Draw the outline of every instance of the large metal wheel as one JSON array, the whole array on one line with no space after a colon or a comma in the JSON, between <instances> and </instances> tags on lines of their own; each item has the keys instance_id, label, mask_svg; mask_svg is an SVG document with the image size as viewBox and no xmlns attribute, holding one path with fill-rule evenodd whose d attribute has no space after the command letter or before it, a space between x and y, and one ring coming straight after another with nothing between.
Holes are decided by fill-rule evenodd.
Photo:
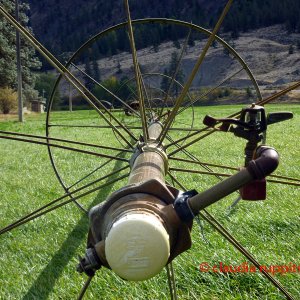
<instances>
[{"instance_id":1,"label":"large metal wheel","mask_svg":"<svg viewBox=\"0 0 300 300\"><path fill-rule=\"evenodd\" d=\"M246 63L230 45L217 36L216 41L213 48L208 52L207 57L197 75L186 99L183 103L169 129L166 145L176 140L183 139L173 145L174 152L179 146L183 146L187 136L194 134L205 127L202 123L203 115L200 108L195 111L194 106L205 106L209 103L222 104L237 104L244 105L256 99L261 101L261 93L254 77ZM148 124L154 118L158 118L164 124L175 103L176 98L182 89L185 81L190 74L182 74L178 83L178 75L170 74L163 74L170 66L172 53L176 53L178 70L182 73L191 69L192 60L197 58L193 51L201 53L201 49L205 43L211 32L199 26L177 20L159 19L144 19L133 21L134 30L138 32L141 27L151 34L159 29L163 31L169 30L180 32L182 37L176 44L172 41L166 41L155 49L151 46L139 49L138 57L143 79L143 88ZM99 64L102 83L95 76L95 72L85 65L86 59L90 60L94 49L99 48L103 41L108 40L112 37L123 37L127 29L127 23L122 23L101 32L82 45L71 57L66 66L74 75L82 79L89 91L101 90L101 86L110 80L116 80L121 83L117 88L112 84L111 90L105 94L109 99L97 99L101 102L110 100L112 109L108 118L113 123L112 117L115 117L131 131L136 140L132 142L133 145L142 133L142 123L136 109L130 107L131 103L138 100L129 40L127 45L123 45L124 49L129 49L118 54L103 54ZM46 128L48 137L57 138L61 137L61 132L66 138L66 131L71 140L79 140L94 144L97 139L99 146L122 148L129 146L110 124L102 124L96 113L89 118L85 124L79 124L71 117L69 122L52 121L52 112L59 104L54 102L57 90L65 90L69 87L66 80L60 75L54 88L47 112L47 119ZM75 180L74 169L68 169L66 162L71 166L64 156L60 160L58 154L63 151L49 147L50 158L58 178L66 191L71 187L80 187L75 182L83 183L82 174L94 174L95 166L88 157L84 170L77 169L78 174ZM254 94L252 99L245 99L244 95L236 93L237 82L233 79L238 75L246 80L249 88ZM214 70L210 71L210 85L208 86L205 70L211 66L210 60L218 61L223 60L222 64L216 65ZM88 140L82 139L86 130L94 132L95 136ZM100 138L104 134L114 132L116 139ZM71 89L72 99L80 98L79 93ZM154 65L149 64L149 60L158 62ZM194 47L188 45L192 38ZM117 53L121 50L115 49L112 53ZM116 40L115 45L121 44ZM169 59L165 59L166 52ZM172 72L176 72L176 68L173 68ZM126 135L126 139L133 138ZM99 158L92 158L96 162ZM77 159L82 159L79 154ZM77 107L73 105L73 111ZM100 167L97 171L102 172ZM93 176L86 179L91 180ZM126 114L127 110L131 114Z\"/></svg>"},{"instance_id":2,"label":"large metal wheel","mask_svg":"<svg viewBox=\"0 0 300 300\"><path fill-rule=\"evenodd\" d=\"M218 142L213 137L219 133L202 125L203 116L209 111L208 103L219 105L218 117L233 114L248 103L265 104L256 81L248 66L232 47L219 37L215 37L216 43L207 53L200 69L182 102L178 106L177 100L191 71L191 62L196 48L201 55L206 42L213 33L196 25L176 20L159 19L132 20L133 30L138 31L140 27L147 28L148 33L176 28L181 34L177 42L165 40L154 47L143 47L137 43L137 55L140 80L136 80L133 63L130 59L133 51L129 40L122 53L117 47L113 53L103 55L100 62L101 82L93 72L84 66L86 58L90 58L95 48L100 47L101 41L112 38L123 37L127 30L127 22L112 27L97 34L76 51L65 66L88 90L84 92L89 97L101 89L109 99L91 98L92 110L87 110L82 120L75 110L83 108L73 103L73 110L66 121L54 109L60 104L55 102L56 91L68 88L67 74L61 75L56 82L47 110L46 137L50 159L58 180L66 192L64 198L70 197L67 203L74 203L85 212L93 205L105 200L111 190L99 195L92 201L88 196L92 190L112 186L114 190L126 185L130 166L129 161L139 144L145 137L145 129L151 122L159 120L165 129L162 141L169 159L168 183L183 190L194 188L204 190L243 165L243 141L231 136ZM213 246L204 238L199 238L199 232L195 229L193 249L175 261L175 274L170 265L168 269L171 298L176 298L175 291L174 274L178 281L178 290L182 299L197 299L203 294L205 299L211 299L209 286L215 279L218 285L224 282L216 277L225 276L233 290L236 282L236 289L250 289L239 274L234 280L229 274L211 274L211 283L202 281L201 274L189 286L190 276L187 267L182 264L191 255L196 266L202 262L206 262L213 256L214 260L226 262L227 255L232 249L223 245L223 240ZM253 209L266 213L268 209L261 204L249 205L244 204L230 216L226 216L226 208L233 199L229 197L223 204L216 206L200 215L200 230L204 219L236 248L243 252L242 247L211 214L216 214L230 230L238 235L239 239L256 253L269 250L259 249L247 243L247 236L255 237L256 231L255 224L251 227L252 218L257 218L257 214ZM169 67L170 61L159 61L163 51L177 53L176 70L167 75L162 73ZM245 95L238 91L235 77L238 73L248 85L254 96L245 100ZM105 279L112 275L104 270L103 277L94 279L101 288L96 289L105 299ZM152 298L151 292L142 284L137 294L128 298ZM24 219L1 230L2 234L26 222L33 216L39 216L34 212ZM272 178L273 182L284 180L285 184L299 186L299 180L285 176L281 178ZM208 72L209 61L222 59L222 64L215 66L215 70ZM144 99L143 110L138 109L131 104L139 99L142 94ZM116 89L102 82L110 82L112 75L120 84ZM83 100L78 92L71 89L72 97L82 104ZM147 70L149 57L158 62L154 69ZM222 165L222 156L231 156L232 165ZM245 215L246 226L240 231L240 214ZM204 225L208 240L215 233ZM175 78L181 68L187 71L181 79ZM167 298L163 293L155 292L153 298ZM284 147L276 144L276 140L270 136L270 143L277 148ZM261 280L257 279L257 290L262 293ZM210 86L206 85L206 74L210 74ZM76 145L77 152L70 151L70 144ZM75 194L88 188L88 192L79 196ZM274 289L273 296L279 298L279 293ZM117 284L125 285L120 279L116 278ZM109 73L107 69L116 69L116 73ZM236 106L223 106L219 104L236 104ZM159 275L158 284L165 275ZM189 45L190 38L194 41L193 46ZM274 188L271 193L279 192ZM246 252L242 253L249 259ZM241 297L246 293L242 290ZM125 74L127 79L121 79ZM54 145L54 140L60 147ZM291 278L296 283L298 279Z\"/></svg>"}]
</instances>

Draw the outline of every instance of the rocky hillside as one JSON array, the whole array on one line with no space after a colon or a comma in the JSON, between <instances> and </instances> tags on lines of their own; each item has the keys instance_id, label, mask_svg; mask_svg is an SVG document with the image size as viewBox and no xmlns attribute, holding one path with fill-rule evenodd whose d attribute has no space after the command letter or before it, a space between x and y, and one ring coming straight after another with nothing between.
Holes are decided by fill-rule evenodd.
<instances>
[{"instance_id":1,"label":"rocky hillside","mask_svg":"<svg viewBox=\"0 0 300 300\"><path fill-rule=\"evenodd\" d=\"M296 41L300 41L300 34L287 34L284 26L280 25L276 25L251 31L240 35L238 39L232 40L229 35L223 35L225 40L230 40L229 45L230 43L252 71L259 84L263 86L274 86L300 80L300 48ZM242 67L232 56L228 54L220 44L217 44L210 49L199 73L194 82L194 86L211 86L230 76ZM181 50L176 48L172 42L162 43L158 48L156 53L152 46L138 51L138 56L143 72L156 73L164 73L164 70L169 66L171 55L175 51L179 54ZM101 74L101 79L104 80L112 76L119 78L126 76L130 76L132 72L132 58L129 52L123 52L116 55L98 60L98 64ZM205 40L202 41L196 41L194 45L188 47L183 59L181 68L186 79L205 43ZM244 88L250 85L249 78L246 73L242 71L235 76L230 81L231 86ZM184 40L179 41L182 45ZM80 65L82 69L86 66Z\"/></svg>"},{"instance_id":2,"label":"rocky hillside","mask_svg":"<svg viewBox=\"0 0 300 300\"><path fill-rule=\"evenodd\" d=\"M300 23L299 19L300 7L300 0L288 0L284 1L274 0L242 0L235 2L228 16L224 22L221 35L241 56L252 71L260 86L271 92L289 82L300 80ZM125 20L124 5L122 1L91 0L87 1L71 0L47 0L49 1L29 0L31 8L30 22L36 35L53 53L60 57L65 53L73 52L90 37L101 30ZM132 18L159 17L177 18L198 24L208 28L212 27L226 0L188 0L184 1L168 0L130 0ZM138 45L145 45L139 47L138 55L143 72L158 73L164 73L170 64L170 59L173 52L181 53L178 44L183 44L186 33L177 35L171 32L166 41L166 33L160 31L153 35L149 35L147 31L140 30L135 32ZM122 40L117 36L120 44L115 44L115 38L102 41L100 46L94 47L87 56L92 56L100 70L102 81L114 75L118 80L125 76L132 77L132 56L121 47L128 36L122 34ZM223 80L240 70L241 66L223 48L221 44L215 44L210 50L194 82L194 87L202 86L215 86ZM195 38L189 45L183 59L181 69L186 79L206 41ZM244 89L252 85L245 71L241 71L230 79L230 86ZM81 69L86 70L86 65L82 59L79 63Z\"/></svg>"},{"instance_id":3,"label":"rocky hillside","mask_svg":"<svg viewBox=\"0 0 300 300\"><path fill-rule=\"evenodd\" d=\"M60 54L74 51L91 36L112 25L121 22L125 20L125 14L124 1L90 0L85 1L77 0L49 0L45 1L35 0L27 0L31 8L30 23L36 35L50 50L56 54ZM285 25L290 32L300 32L300 0L241 0L234 2L229 13L224 22L222 29L236 37L241 33L249 30L281 23ZM211 28L220 14L227 0L186 0L182 1L172 0L129 0L132 18L142 18L151 17L172 18L184 20L205 27Z\"/></svg>"}]
</instances>

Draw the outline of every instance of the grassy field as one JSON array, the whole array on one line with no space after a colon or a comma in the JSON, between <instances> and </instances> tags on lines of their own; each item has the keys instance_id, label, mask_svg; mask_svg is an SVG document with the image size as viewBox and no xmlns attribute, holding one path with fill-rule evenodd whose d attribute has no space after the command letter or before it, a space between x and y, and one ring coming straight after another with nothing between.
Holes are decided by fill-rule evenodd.
<instances>
[{"instance_id":1,"label":"grassy field","mask_svg":"<svg viewBox=\"0 0 300 300\"><path fill-rule=\"evenodd\" d=\"M76 205L70 204L0 236L0 299L76 299L86 279L84 275L76 273L77 257L85 252L88 227L88 218ZM209 210L258 260L262 264L267 266L296 264L300 266L300 196L299 187L268 183L268 200L259 202L241 201L237 208L228 215L227 208L236 197L236 193L211 206ZM198 225L194 224L192 233L193 247L174 261L174 265L179 299L285 299L258 271L242 273L204 272L199 270L199 264L206 263L212 267L221 263L235 267L248 261L208 224L203 222L205 240L201 234ZM0 139L0 228L4 227L23 215L37 208L64 193L56 177L50 162L46 147ZM166 273L164 271L154 278L143 282L125 282L109 270L102 268L97 274L86 294L85 299L169 299ZM268 129L267 143L277 149L280 154L281 160L277 174L300 178L299 134L300 130L300 105L269 105L268 111L290 110L294 112L294 119L283 123L273 125ZM243 149L245 142L228 133L216 133L189 148L189 151L203 161L224 164L237 167L243 165ZM86 174L93 170L106 160L101 158L55 149L53 155L59 171L66 185L72 185ZM52 136L122 147L111 130L95 128L81 128L51 127ZM99 125L104 124L93 111L59 112L52 114L51 124L80 125ZM26 116L26 121L23 125L13 120L0 121L0 130L17 131L41 135L45 135L45 115L40 115ZM173 173L186 188L202 191L219 181L215 177L186 173ZM195 109L194 127L200 126L204 115L208 113L215 116L225 116L237 110L239 106L221 106L219 107L200 107ZM300 299L300 267L298 272L274 275L296 299ZM104 200L112 192L125 185L126 179L79 200L84 207L88 208ZM120 162L111 162L85 181L74 186L74 188L123 166ZM191 121L191 111L186 111L175 125L187 127ZM171 160L170 165L190 169L200 169L196 166L176 163ZM186 135L185 131L173 131L170 136L176 138ZM230 173L228 170L214 169L218 171Z\"/></svg>"}]
</instances>

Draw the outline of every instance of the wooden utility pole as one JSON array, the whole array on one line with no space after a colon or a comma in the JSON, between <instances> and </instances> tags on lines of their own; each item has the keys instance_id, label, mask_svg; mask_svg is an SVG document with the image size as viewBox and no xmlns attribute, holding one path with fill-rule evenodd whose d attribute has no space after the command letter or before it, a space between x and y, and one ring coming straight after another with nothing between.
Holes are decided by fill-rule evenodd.
<instances>
[{"instance_id":1,"label":"wooden utility pole","mask_svg":"<svg viewBox=\"0 0 300 300\"><path fill-rule=\"evenodd\" d=\"M17 64L17 74L18 98L18 110L19 122L23 122L23 109L22 90L22 72L21 65L20 46L20 37L19 32L20 31L16 30L16 44ZM19 22L19 4L18 0L15 0L15 14L17 22Z\"/></svg>"},{"instance_id":2,"label":"wooden utility pole","mask_svg":"<svg viewBox=\"0 0 300 300\"><path fill-rule=\"evenodd\" d=\"M70 83L69 86L69 111L72 112L73 111L72 100L72 87Z\"/></svg>"}]
</instances>

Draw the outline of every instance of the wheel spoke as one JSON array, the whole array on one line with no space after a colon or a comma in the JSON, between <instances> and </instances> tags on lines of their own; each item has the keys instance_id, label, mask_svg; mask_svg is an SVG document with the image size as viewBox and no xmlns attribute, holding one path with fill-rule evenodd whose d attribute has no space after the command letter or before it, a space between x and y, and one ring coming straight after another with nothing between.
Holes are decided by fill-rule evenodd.
<instances>
[{"instance_id":1,"label":"wheel spoke","mask_svg":"<svg viewBox=\"0 0 300 300\"><path fill-rule=\"evenodd\" d=\"M21 218L17 221L5 227L0 230L0 235L1 235L28 222L44 215L63 206L81 198L101 189L109 185L128 177L128 173L115 179L107 182L99 186L81 194L75 197L65 201L52 207L49 207L67 197L72 195L72 194L76 193L84 188L91 185L92 184L90 184L75 191L67 193L51 202L49 204L45 205L31 213ZM116 173L114 171L112 175ZM107 178L107 176L104 177Z\"/></svg>"},{"instance_id":2,"label":"wheel spoke","mask_svg":"<svg viewBox=\"0 0 300 300\"><path fill-rule=\"evenodd\" d=\"M243 71L245 67L243 65L243 67L228 77L226 78L222 81L216 86L205 93L199 96L200 97L194 100L186 106L182 108L178 111L177 116L190 107L194 104L195 104L199 101L205 97L209 95L214 91L224 84L225 83L230 80L242 71Z\"/></svg>"},{"instance_id":3,"label":"wheel spoke","mask_svg":"<svg viewBox=\"0 0 300 300\"><path fill-rule=\"evenodd\" d=\"M261 264L254 258L252 254L245 249L220 223L205 209L204 209L199 212L200 216L204 219L218 232L229 242L243 255L250 261L255 265L255 267L259 269L264 276L277 288L290 300L295 300L289 292L283 287L279 281L275 279L272 275L262 268L261 269ZM169 172L169 176L174 179L180 187L181 188L185 191L188 190Z\"/></svg>"},{"instance_id":4,"label":"wheel spoke","mask_svg":"<svg viewBox=\"0 0 300 300\"><path fill-rule=\"evenodd\" d=\"M28 137L45 140L57 141L60 142L73 144L78 145L93 147L103 149L118 151L127 152L132 153L132 150L126 149L122 149L114 147L104 146L88 143L76 141L50 137L36 135L26 134L17 132L1 131L0 129L0 133L3 134L5 134L17 136Z\"/></svg>"},{"instance_id":5,"label":"wheel spoke","mask_svg":"<svg viewBox=\"0 0 300 300\"><path fill-rule=\"evenodd\" d=\"M210 175L222 177L229 177L233 175L231 174L220 173L208 171L193 170L189 169L175 168L171 168L173 167L169 168L170 171L174 171L178 172L189 173L199 174L206 175Z\"/></svg>"},{"instance_id":6,"label":"wheel spoke","mask_svg":"<svg viewBox=\"0 0 300 300\"><path fill-rule=\"evenodd\" d=\"M177 291L176 286L175 275L172 262L171 262L165 266L166 270L168 281L170 295L170 299L173 300L177 300Z\"/></svg>"},{"instance_id":7,"label":"wheel spoke","mask_svg":"<svg viewBox=\"0 0 300 300\"><path fill-rule=\"evenodd\" d=\"M89 177L91 176L99 170L114 160L110 159L108 160L92 171L90 172L80 179L73 184L66 188L68 191L72 188L88 178ZM127 165L116 172L119 172L129 167L129 165ZM105 177L100 180L102 180L114 174L110 173ZM121 151L117 156L121 155L122 153Z\"/></svg>"},{"instance_id":8,"label":"wheel spoke","mask_svg":"<svg viewBox=\"0 0 300 300\"><path fill-rule=\"evenodd\" d=\"M191 28L190 28L187 36L183 45L182 50L178 59L174 73L172 76L170 83L167 90L165 98L164 98L161 110L159 114L159 119L160 119L163 113L163 111L164 107L168 100L173 86L177 75L180 69L180 65L181 66L184 53L186 50L191 33Z\"/></svg>"},{"instance_id":9,"label":"wheel spoke","mask_svg":"<svg viewBox=\"0 0 300 300\"><path fill-rule=\"evenodd\" d=\"M89 276L83 287L80 292L79 296L78 296L77 300L82 300L92 280L94 276L93 274L93 276Z\"/></svg>"},{"instance_id":10,"label":"wheel spoke","mask_svg":"<svg viewBox=\"0 0 300 300\"><path fill-rule=\"evenodd\" d=\"M234 0L228 0L228 1L216 25L205 46L194 67L186 83L173 108L171 113L166 122L164 128L163 128L159 138L160 143L162 143L168 131L168 129L171 125L181 105L184 100L193 81L205 57L207 52L215 38L217 33L222 25L223 21L229 10L233 1Z\"/></svg>"},{"instance_id":11,"label":"wheel spoke","mask_svg":"<svg viewBox=\"0 0 300 300\"><path fill-rule=\"evenodd\" d=\"M183 153L188 157L192 159L192 161L197 163L212 174L214 173L212 169L207 165L201 163L197 157L196 157L185 149L183 149ZM222 180L221 177L215 174L215 175L220 181ZM172 141L172 139L171 138L167 136L167 139ZM176 144L175 144L178 149L180 146Z\"/></svg>"},{"instance_id":12,"label":"wheel spoke","mask_svg":"<svg viewBox=\"0 0 300 300\"><path fill-rule=\"evenodd\" d=\"M300 80L293 85L290 86L283 90L268 97L260 101L258 105L264 105L270 102L275 100L280 97L286 94L291 91L296 89L300 87Z\"/></svg>"},{"instance_id":13,"label":"wheel spoke","mask_svg":"<svg viewBox=\"0 0 300 300\"><path fill-rule=\"evenodd\" d=\"M142 122L143 134L145 140L148 140L149 136L147 126L147 122L145 110L145 106L143 94L142 90L141 77L141 76L138 63L136 50L131 19L129 5L128 0L124 0L127 16L128 28L130 43L132 54L133 62L135 73L137 87L139 100L139 106L141 118Z\"/></svg>"},{"instance_id":14,"label":"wheel spoke","mask_svg":"<svg viewBox=\"0 0 300 300\"><path fill-rule=\"evenodd\" d=\"M204 175L213 175L219 177L229 177L233 174L219 173L211 171L204 171L187 169L177 168L170 167L169 170L172 171L187 173L201 174ZM270 179L268 178L267 182L279 184L282 184L294 186L300 186L300 183L298 182L283 181L279 180ZM199 162L197 163L195 160L194 164L199 164L199 165L203 166L204 165L209 165L207 164ZM238 168L231 168L224 167L227 169L238 170ZM216 167L219 167L219 165L209 164L210 165L212 165ZM188 160L180 159L177 161L186 161ZM299 179L294 179L295 181L299 181ZM273 177L271 174L269 177Z\"/></svg>"},{"instance_id":15,"label":"wheel spoke","mask_svg":"<svg viewBox=\"0 0 300 300\"><path fill-rule=\"evenodd\" d=\"M179 152L185 149L199 141L204 138L217 131L219 131L216 129L214 129L210 131L197 138L186 144L182 146L181 146L169 154L169 158L170 157ZM184 140L192 136L199 134L200 132L207 131L208 128L209 130L209 127L207 127L197 132L192 133L188 136L186 137L173 142L173 143L167 145L166 148L167 148L174 145L174 144L179 143Z\"/></svg>"},{"instance_id":16,"label":"wheel spoke","mask_svg":"<svg viewBox=\"0 0 300 300\"><path fill-rule=\"evenodd\" d=\"M53 127L72 128L82 128L107 129L111 129L111 127L110 126L106 126L88 125L73 125L55 124L49 124L48 127ZM173 127L169 128L169 131L184 131L197 132L203 129L198 128L188 128L176 127ZM140 126L127 126L128 129L135 130L142 130L142 127ZM205 131L210 131L213 129L209 129L209 128ZM129 153L129 151L132 152L132 150L127 150ZM117 128L119 127L117 126L116 126Z\"/></svg>"},{"instance_id":17,"label":"wheel spoke","mask_svg":"<svg viewBox=\"0 0 300 300\"><path fill-rule=\"evenodd\" d=\"M175 157L171 157L168 159L183 162L199 165L211 166L213 167L222 168L230 170L239 170L239 168L227 166L218 164L214 164L200 161L191 160Z\"/></svg>"},{"instance_id":18,"label":"wheel spoke","mask_svg":"<svg viewBox=\"0 0 300 300\"><path fill-rule=\"evenodd\" d=\"M55 56L50 53L42 44L37 41L31 33L17 22L4 8L0 6L0 12L10 24L16 28L34 48L42 54L45 58L71 85L77 89L77 90L83 97L97 112L111 127L115 129L119 136L125 141L128 146L133 147L120 131L114 127L114 126L101 110L97 107L93 101L99 101L78 79L62 64L57 60ZM133 139L137 141L135 137L118 119L114 117L104 105L100 102L99 104L102 108L124 131Z\"/></svg>"},{"instance_id":19,"label":"wheel spoke","mask_svg":"<svg viewBox=\"0 0 300 300\"><path fill-rule=\"evenodd\" d=\"M278 180L268 179L268 182L279 184L282 184L294 186L300 186L300 183L293 182L283 181Z\"/></svg>"},{"instance_id":20,"label":"wheel spoke","mask_svg":"<svg viewBox=\"0 0 300 300\"><path fill-rule=\"evenodd\" d=\"M256 105L263 105L267 104L271 102L291 91L299 87L300 87L300 81L295 84L285 89L284 90L264 99L260 100L256 102ZM215 132L219 131L218 129L214 129L209 132L193 140L179 149L174 150L173 152L168 155L171 156L188 147L194 144L204 138ZM174 145L175 143L179 143L184 140L192 137L200 133L209 129L209 127L205 127L197 132L194 132L183 138L177 140L165 146L167 148ZM228 118L239 117L241 111L237 112L226 117Z\"/></svg>"},{"instance_id":21,"label":"wheel spoke","mask_svg":"<svg viewBox=\"0 0 300 300\"><path fill-rule=\"evenodd\" d=\"M240 242L239 242L220 224L208 211L204 209L198 214L209 223L215 229L229 242L243 255L250 261L255 265L255 267L259 269L264 276L277 288L290 300L295 300L291 294L283 287L279 281L275 279L272 275L262 268L260 263L254 258L252 254L243 247Z\"/></svg>"},{"instance_id":22,"label":"wheel spoke","mask_svg":"<svg viewBox=\"0 0 300 300\"><path fill-rule=\"evenodd\" d=\"M109 155L105 154L101 154L96 152L88 151L76 148L72 148L67 146L57 145L59 144L53 144L45 142L38 141L25 139L21 138L14 137L8 136L1 136L0 134L0 140L1 138L4 139L13 140L17 141L30 143L35 144L48 146L76 152L90 155L100 157L112 159L120 161L128 162L128 160L127 159Z\"/></svg>"},{"instance_id":23,"label":"wheel spoke","mask_svg":"<svg viewBox=\"0 0 300 300\"><path fill-rule=\"evenodd\" d=\"M137 116L140 117L140 116L137 111L136 111L129 106L128 104L115 94L103 85L97 81L88 74L82 70L82 69L75 65L76 64L71 63L72 66L78 70L87 77L94 83L100 87L112 96L118 101L124 105L126 107L133 113Z\"/></svg>"},{"instance_id":24,"label":"wheel spoke","mask_svg":"<svg viewBox=\"0 0 300 300\"><path fill-rule=\"evenodd\" d=\"M152 108L149 96L147 90L147 88L145 84L144 79L141 72L140 67L138 67L139 74L140 76L142 91L142 93L144 93L146 100L148 104L148 106L151 112L153 111ZM145 106L145 110L146 112L146 108Z\"/></svg>"}]
</instances>

